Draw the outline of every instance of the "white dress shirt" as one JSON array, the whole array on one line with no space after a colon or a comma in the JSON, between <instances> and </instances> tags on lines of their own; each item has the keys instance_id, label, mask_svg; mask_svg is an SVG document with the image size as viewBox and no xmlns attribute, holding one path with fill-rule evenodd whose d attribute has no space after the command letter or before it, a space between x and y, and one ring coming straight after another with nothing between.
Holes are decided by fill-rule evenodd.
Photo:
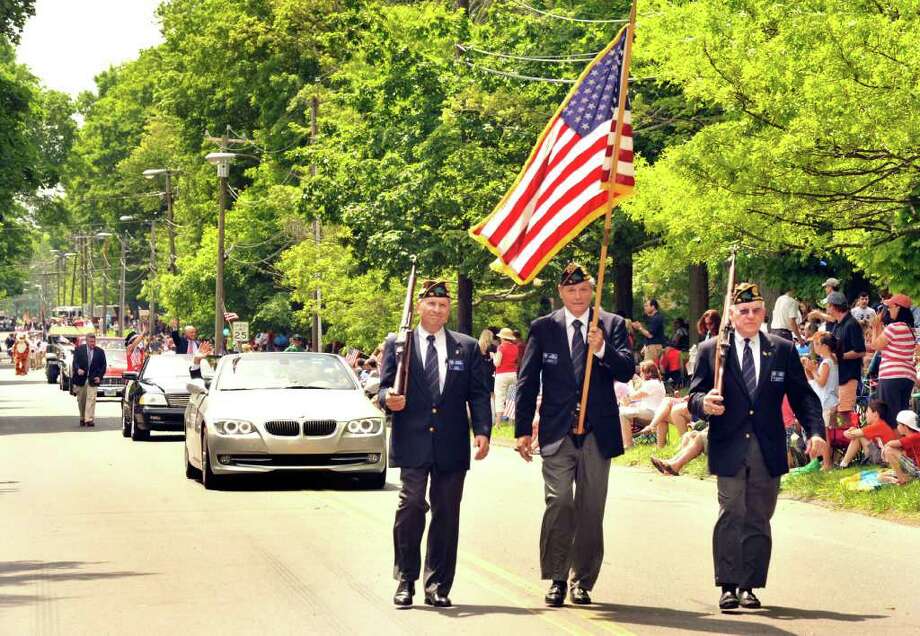
<instances>
[{"instance_id":1,"label":"white dress shirt","mask_svg":"<svg viewBox=\"0 0 920 636\"><path fill-rule=\"evenodd\" d=\"M94 347L90 347L89 345L85 345L87 350L87 376L89 373L93 359L94 351Z\"/></svg>"},{"instance_id":2,"label":"white dress shirt","mask_svg":"<svg viewBox=\"0 0 920 636\"><path fill-rule=\"evenodd\" d=\"M442 327L437 333L432 334L419 325L416 331L416 346L424 370L426 362L428 346L428 335L434 335L435 339L434 344L437 354L439 377L439 390L443 390L446 377L448 356L445 331Z\"/></svg>"},{"instance_id":3,"label":"white dress shirt","mask_svg":"<svg viewBox=\"0 0 920 636\"><path fill-rule=\"evenodd\" d=\"M750 339L750 346L753 356L755 371L755 377L759 383L761 359L760 352L760 339L759 333ZM745 345L745 338L735 331L734 335L736 352L739 364L739 368L743 369L743 357Z\"/></svg>"},{"instance_id":4,"label":"white dress shirt","mask_svg":"<svg viewBox=\"0 0 920 636\"><path fill-rule=\"evenodd\" d=\"M583 341L585 340L587 348L587 330L589 326L589 320L590 310L586 310L581 316L575 316L566 308L564 308L565 321L566 325L567 342L571 353L572 342L575 331L573 323L576 319L582 322L580 329ZM603 342L601 348L595 354L596 357L603 358L605 348L607 343Z\"/></svg>"}]
</instances>

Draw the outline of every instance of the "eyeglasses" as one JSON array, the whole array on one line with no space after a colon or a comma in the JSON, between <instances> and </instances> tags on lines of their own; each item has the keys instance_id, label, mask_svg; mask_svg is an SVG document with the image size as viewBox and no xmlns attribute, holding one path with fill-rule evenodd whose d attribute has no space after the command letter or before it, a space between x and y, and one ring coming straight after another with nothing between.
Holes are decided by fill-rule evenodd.
<instances>
[{"instance_id":1,"label":"eyeglasses","mask_svg":"<svg viewBox=\"0 0 920 636\"><path fill-rule=\"evenodd\" d=\"M764 312L764 307L756 307L754 308L743 308L735 309L736 313L742 316L757 315Z\"/></svg>"}]
</instances>

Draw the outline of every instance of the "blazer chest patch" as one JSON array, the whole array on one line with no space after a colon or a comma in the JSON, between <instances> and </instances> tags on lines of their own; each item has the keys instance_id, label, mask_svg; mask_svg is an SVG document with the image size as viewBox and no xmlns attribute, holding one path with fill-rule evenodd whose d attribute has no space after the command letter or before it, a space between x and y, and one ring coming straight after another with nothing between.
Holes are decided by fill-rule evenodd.
<instances>
[{"instance_id":1,"label":"blazer chest patch","mask_svg":"<svg viewBox=\"0 0 920 636\"><path fill-rule=\"evenodd\" d=\"M543 360L544 364L551 365L557 365L558 363L559 355L556 353L543 353Z\"/></svg>"},{"instance_id":2,"label":"blazer chest patch","mask_svg":"<svg viewBox=\"0 0 920 636\"><path fill-rule=\"evenodd\" d=\"M772 382L781 383L785 381L785 370L772 370L770 374L770 381Z\"/></svg>"},{"instance_id":3,"label":"blazer chest patch","mask_svg":"<svg viewBox=\"0 0 920 636\"><path fill-rule=\"evenodd\" d=\"M464 360L460 359L450 359L447 361L448 367L447 367L448 371L463 371L465 367L464 364Z\"/></svg>"}]
</instances>

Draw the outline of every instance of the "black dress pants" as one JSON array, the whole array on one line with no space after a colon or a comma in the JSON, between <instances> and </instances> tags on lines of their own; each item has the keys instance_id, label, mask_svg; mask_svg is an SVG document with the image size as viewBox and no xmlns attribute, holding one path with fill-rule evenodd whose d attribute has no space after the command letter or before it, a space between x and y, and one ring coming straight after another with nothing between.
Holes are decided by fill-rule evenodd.
<instances>
[{"instance_id":1,"label":"black dress pants","mask_svg":"<svg viewBox=\"0 0 920 636\"><path fill-rule=\"evenodd\" d=\"M459 514L466 471L440 472L434 467L402 468L400 473L401 485L393 532L395 557L394 578L401 581L415 581L419 578L421 566L421 542L425 527L426 514L430 508L426 499L426 489L430 502L431 518L426 551L424 587L427 592L447 595L451 589L456 569L459 528Z\"/></svg>"}]
</instances>

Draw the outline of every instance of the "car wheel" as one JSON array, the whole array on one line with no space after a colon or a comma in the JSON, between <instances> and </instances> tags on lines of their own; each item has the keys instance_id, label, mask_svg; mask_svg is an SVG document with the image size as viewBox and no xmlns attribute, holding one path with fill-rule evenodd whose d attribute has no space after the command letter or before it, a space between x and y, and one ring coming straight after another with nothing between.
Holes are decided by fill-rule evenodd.
<instances>
[{"instance_id":1,"label":"car wheel","mask_svg":"<svg viewBox=\"0 0 920 636\"><path fill-rule=\"evenodd\" d=\"M201 463L202 467L201 474L201 480L204 487L209 490L218 490L223 484L222 476L218 476L213 473L211 465L211 456L209 451L206 431L202 431L201 449Z\"/></svg>"},{"instance_id":2,"label":"car wheel","mask_svg":"<svg viewBox=\"0 0 920 636\"><path fill-rule=\"evenodd\" d=\"M199 476L199 472L190 462L187 444L185 447L185 474L188 479L194 479Z\"/></svg>"},{"instance_id":3,"label":"car wheel","mask_svg":"<svg viewBox=\"0 0 920 636\"><path fill-rule=\"evenodd\" d=\"M150 436L150 432L146 430L143 430L136 426L136 424L131 427L131 439L134 441L143 441L148 440Z\"/></svg>"},{"instance_id":4,"label":"car wheel","mask_svg":"<svg viewBox=\"0 0 920 636\"><path fill-rule=\"evenodd\" d=\"M123 407L122 412L122 433L123 437L127 438L132 436L132 423L130 418L125 412Z\"/></svg>"},{"instance_id":5,"label":"car wheel","mask_svg":"<svg viewBox=\"0 0 920 636\"><path fill-rule=\"evenodd\" d=\"M359 483L363 488L370 489L375 489L375 490L384 488L386 481L386 472L385 470L378 473L374 473L362 474L359 478Z\"/></svg>"}]
</instances>

